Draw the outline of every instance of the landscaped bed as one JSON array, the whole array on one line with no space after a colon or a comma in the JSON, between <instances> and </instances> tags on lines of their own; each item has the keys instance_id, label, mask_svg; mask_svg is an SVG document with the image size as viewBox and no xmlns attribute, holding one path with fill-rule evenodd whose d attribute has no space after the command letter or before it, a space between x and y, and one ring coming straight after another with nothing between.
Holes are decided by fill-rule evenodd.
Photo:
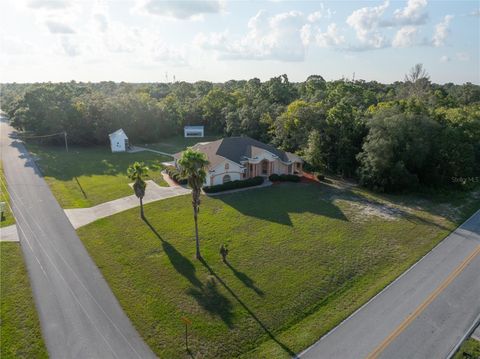
<instances>
[{"instance_id":1,"label":"landscaped bed","mask_svg":"<svg viewBox=\"0 0 480 359\"><path fill-rule=\"evenodd\" d=\"M23 261L20 244L16 242L0 242L0 265L1 269L0 278L1 287L0 300L0 358L48 358L47 352L41 335L39 322L35 308L27 274Z\"/></svg>"},{"instance_id":2,"label":"landscaped bed","mask_svg":"<svg viewBox=\"0 0 480 359\"><path fill-rule=\"evenodd\" d=\"M163 167L162 163L172 159L152 152L124 153L112 153L108 147L72 147L68 153L61 147L28 145L28 149L37 159L37 163L40 167L53 193L63 208L71 208L88 207L133 194L132 188L128 186L129 180L126 173L128 166L136 161L144 162L150 169L148 179L152 179L161 186L168 186L161 174Z\"/></svg>"},{"instance_id":3,"label":"landscaped bed","mask_svg":"<svg viewBox=\"0 0 480 359\"><path fill-rule=\"evenodd\" d=\"M194 357L217 358L274 358L289 357L305 348L339 323L431 249L479 206L479 199L468 193L449 194L434 200L414 197L377 195L362 189L343 187L341 181L329 184L313 183L283 183L253 191L230 194L214 198L203 196L199 218L199 227L204 263L195 259L194 229L190 196L182 196L146 205L145 211L148 223L141 220L136 209L131 210L100 220L78 230L79 235L139 332L160 358L189 357L185 350L183 315L191 320L189 339L191 353ZM229 247L228 265L223 263L218 252L222 243Z\"/></svg>"}]
</instances>

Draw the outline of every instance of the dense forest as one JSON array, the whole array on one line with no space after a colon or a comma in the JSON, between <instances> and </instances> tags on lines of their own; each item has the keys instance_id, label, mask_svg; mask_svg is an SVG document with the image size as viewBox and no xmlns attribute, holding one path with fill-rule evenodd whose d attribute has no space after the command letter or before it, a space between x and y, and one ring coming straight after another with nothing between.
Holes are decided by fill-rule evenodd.
<instances>
[{"instance_id":1,"label":"dense forest","mask_svg":"<svg viewBox=\"0 0 480 359\"><path fill-rule=\"evenodd\" d=\"M326 82L320 75L309 76L304 82L291 83L285 74L263 82L256 78L246 81L228 81L224 83L197 82L153 83L79 83L1 84L1 107L9 116L15 127L30 134L41 135L67 131L70 141L79 145L102 144L108 142L108 133L123 127L133 143L155 142L169 136L182 134L183 125L206 125L206 134L217 134L226 136L247 135L302 155L311 169L358 179L364 185L377 190L389 191L455 185L472 185L480 180L480 86L469 83L458 85L450 83L442 85L431 83L428 75L420 64L412 68L403 81L390 84L344 79ZM61 139L52 137L53 142Z\"/></svg>"}]
</instances>

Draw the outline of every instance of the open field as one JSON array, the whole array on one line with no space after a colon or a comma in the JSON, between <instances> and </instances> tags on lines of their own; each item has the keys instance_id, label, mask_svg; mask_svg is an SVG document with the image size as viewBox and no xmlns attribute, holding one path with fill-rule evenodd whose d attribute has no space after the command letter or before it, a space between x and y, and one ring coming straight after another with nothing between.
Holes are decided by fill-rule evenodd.
<instances>
[{"instance_id":1,"label":"open field","mask_svg":"<svg viewBox=\"0 0 480 359\"><path fill-rule=\"evenodd\" d=\"M0 163L0 202L6 202L4 216L5 217L0 220L0 228L5 227L11 225L15 223L15 219L12 213L11 212L9 205L10 201L9 194L6 187L6 183L3 172L3 166L1 160Z\"/></svg>"},{"instance_id":2,"label":"open field","mask_svg":"<svg viewBox=\"0 0 480 359\"><path fill-rule=\"evenodd\" d=\"M200 142L208 142L216 140L222 137L218 135L219 136L206 136L202 138L185 138L182 136L177 136L168 138L161 141L161 142L145 145L145 147L151 148L157 150L168 153L173 154L181 151Z\"/></svg>"},{"instance_id":3,"label":"open field","mask_svg":"<svg viewBox=\"0 0 480 359\"><path fill-rule=\"evenodd\" d=\"M478 193L451 193L432 199L409 196L381 196L356 187L343 187L340 182L328 184L284 183L266 188L211 198L203 197L199 225L204 263L194 259L194 231L190 195L149 204L145 208L148 223L141 220L136 209L128 211L100 220L78 230L79 235L110 285L122 306L146 341L160 357L188 357L184 345L184 327L180 317L186 316L193 322L189 330L191 355L201 358L270 358L289 357L305 348L336 325L389 283L427 252L480 206ZM228 265L222 263L218 251L222 243L228 244L230 251Z\"/></svg>"},{"instance_id":4,"label":"open field","mask_svg":"<svg viewBox=\"0 0 480 359\"><path fill-rule=\"evenodd\" d=\"M27 273L23 261L20 244L11 242L0 242L0 266L1 270L0 277L1 281L0 308L1 325L0 326L0 358L48 358L47 352L42 338L37 314L34 304Z\"/></svg>"},{"instance_id":5,"label":"open field","mask_svg":"<svg viewBox=\"0 0 480 359\"><path fill-rule=\"evenodd\" d=\"M169 157L150 152L126 153L112 153L108 147L95 147L91 148L74 147L67 153L63 147L28 145L29 151L38 159L38 163L53 193L63 208L75 208L88 207L133 194L133 190L128 185L130 181L127 177L126 172L129 165L136 161L144 162L150 169L148 177L161 186L168 186L160 172L163 167L162 162L169 161Z\"/></svg>"}]
</instances>

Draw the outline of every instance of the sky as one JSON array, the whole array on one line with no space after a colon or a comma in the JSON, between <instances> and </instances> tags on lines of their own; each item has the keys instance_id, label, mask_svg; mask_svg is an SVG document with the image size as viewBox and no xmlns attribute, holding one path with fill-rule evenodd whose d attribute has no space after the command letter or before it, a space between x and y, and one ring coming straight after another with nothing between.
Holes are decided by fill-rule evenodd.
<instances>
[{"instance_id":1,"label":"sky","mask_svg":"<svg viewBox=\"0 0 480 359\"><path fill-rule=\"evenodd\" d=\"M0 0L0 82L120 81L135 82L210 81L215 82L256 78L263 80L286 73L291 81L303 81L311 74L322 75L327 81L342 78L372 80L387 83L402 81L410 68L417 63L422 63L435 83L480 83L480 1L413 0L329 1L268 1L190 0L176 1L154 0Z\"/></svg>"}]
</instances>

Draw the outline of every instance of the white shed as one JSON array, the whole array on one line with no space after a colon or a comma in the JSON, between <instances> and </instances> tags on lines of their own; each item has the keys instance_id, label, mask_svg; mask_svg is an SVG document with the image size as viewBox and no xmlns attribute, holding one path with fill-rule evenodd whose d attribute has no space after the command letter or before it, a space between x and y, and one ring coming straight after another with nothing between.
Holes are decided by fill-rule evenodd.
<instances>
[{"instance_id":1,"label":"white shed","mask_svg":"<svg viewBox=\"0 0 480 359\"><path fill-rule=\"evenodd\" d=\"M108 135L109 136L111 147L112 152L124 152L128 149L129 145L128 138L122 128Z\"/></svg>"},{"instance_id":2,"label":"white shed","mask_svg":"<svg viewBox=\"0 0 480 359\"><path fill-rule=\"evenodd\" d=\"M184 129L184 137L204 137L204 126L185 126Z\"/></svg>"}]
</instances>

